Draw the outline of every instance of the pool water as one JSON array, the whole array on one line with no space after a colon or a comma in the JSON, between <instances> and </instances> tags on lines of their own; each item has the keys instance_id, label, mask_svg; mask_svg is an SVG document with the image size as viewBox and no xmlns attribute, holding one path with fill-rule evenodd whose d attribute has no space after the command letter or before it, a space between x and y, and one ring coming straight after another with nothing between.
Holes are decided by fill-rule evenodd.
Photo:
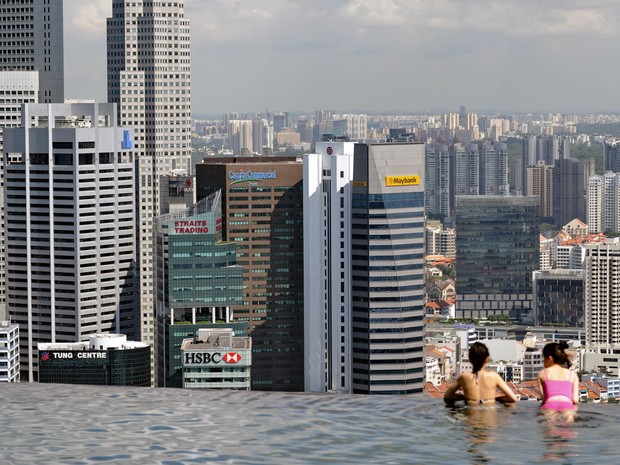
<instances>
[{"instance_id":1,"label":"pool water","mask_svg":"<svg viewBox=\"0 0 620 465\"><path fill-rule=\"evenodd\" d=\"M0 464L200 464L204 463L289 465L294 464L563 464L620 464L620 406L583 404L574 423L549 420L539 414L536 402L522 402L512 407L465 409L444 407L443 402L419 396L366 396L295 394L229 391L196 391L172 389L128 388L17 383L1 385Z\"/></svg>"}]
</instances>

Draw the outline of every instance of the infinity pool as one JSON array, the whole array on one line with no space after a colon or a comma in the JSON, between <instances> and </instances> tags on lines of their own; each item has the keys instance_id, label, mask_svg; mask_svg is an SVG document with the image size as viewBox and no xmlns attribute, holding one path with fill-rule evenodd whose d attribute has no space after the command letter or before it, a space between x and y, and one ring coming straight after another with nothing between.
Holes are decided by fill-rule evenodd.
<instances>
[{"instance_id":1,"label":"infinity pool","mask_svg":"<svg viewBox=\"0 0 620 465\"><path fill-rule=\"evenodd\" d=\"M620 464L620 408L616 405L583 405L574 424L555 423L537 415L537 403L521 402L512 409L500 406L496 409L447 409L441 402L414 396L384 397L243 392L193 391L189 390L30 384L0 384L0 464L201 464L205 463L290 465L305 464L561 464Z\"/></svg>"}]
</instances>

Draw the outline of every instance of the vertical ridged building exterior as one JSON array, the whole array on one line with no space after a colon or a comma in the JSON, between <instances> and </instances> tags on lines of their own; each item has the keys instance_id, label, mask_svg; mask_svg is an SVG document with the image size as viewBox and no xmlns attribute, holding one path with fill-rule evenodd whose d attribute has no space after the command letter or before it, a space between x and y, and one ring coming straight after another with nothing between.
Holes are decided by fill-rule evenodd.
<instances>
[{"instance_id":1,"label":"vertical ridged building exterior","mask_svg":"<svg viewBox=\"0 0 620 465\"><path fill-rule=\"evenodd\" d=\"M112 4L112 17L107 19L107 37L108 101L117 103L120 124L133 127L135 135L135 152L137 157L136 190L138 203L136 210L139 247L138 261L140 284L140 340L153 344L155 333L154 263L153 238L154 217L160 215L159 202L159 177L173 173L189 174L191 153L190 86L190 21L184 17L183 1L164 2L115 0Z\"/></svg>"},{"instance_id":2,"label":"vertical ridged building exterior","mask_svg":"<svg viewBox=\"0 0 620 465\"><path fill-rule=\"evenodd\" d=\"M12 321L20 326L21 381L36 381L38 362L36 355L36 343L85 341L92 334L106 332L122 333L133 339L136 334L134 183L134 162L131 150L131 131L117 126L115 104L33 104L25 106L22 121L27 122L26 127L6 129L4 133L4 148L8 158L5 173L5 192L7 304Z\"/></svg>"},{"instance_id":3,"label":"vertical ridged building exterior","mask_svg":"<svg viewBox=\"0 0 620 465\"><path fill-rule=\"evenodd\" d=\"M63 0L14 0L0 2L0 23L2 30L0 41L0 70L35 71L39 73L40 90L39 97L39 103L64 103L64 58L63 35Z\"/></svg>"},{"instance_id":4,"label":"vertical ridged building exterior","mask_svg":"<svg viewBox=\"0 0 620 465\"><path fill-rule=\"evenodd\" d=\"M586 349L609 354L616 353L620 346L620 243L605 243L603 244L592 244L586 246L585 274L585 312L586 334Z\"/></svg>"},{"instance_id":5,"label":"vertical ridged building exterior","mask_svg":"<svg viewBox=\"0 0 620 465\"><path fill-rule=\"evenodd\" d=\"M317 144L317 154L306 155L304 170L304 204L305 354L306 391L318 392L337 391L365 394L405 394L422 392L424 381L424 284L423 261L424 239L424 176L425 152L423 144L356 144L352 146L327 142Z\"/></svg>"}]
</instances>

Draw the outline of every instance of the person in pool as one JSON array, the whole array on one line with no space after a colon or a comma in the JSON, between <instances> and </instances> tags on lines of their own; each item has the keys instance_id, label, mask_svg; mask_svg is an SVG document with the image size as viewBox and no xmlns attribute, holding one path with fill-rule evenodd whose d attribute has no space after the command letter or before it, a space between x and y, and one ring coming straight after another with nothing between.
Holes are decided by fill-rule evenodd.
<instances>
[{"instance_id":1,"label":"person in pool","mask_svg":"<svg viewBox=\"0 0 620 465\"><path fill-rule=\"evenodd\" d=\"M571 363L568 356L565 351L569 347L565 341L548 343L543 349L543 359L544 369L538 374L538 382L542 398L541 410L546 411L569 411L574 412L579 401L579 382L576 373L570 370Z\"/></svg>"},{"instance_id":2,"label":"person in pool","mask_svg":"<svg viewBox=\"0 0 620 465\"><path fill-rule=\"evenodd\" d=\"M479 342L475 342L469 349L469 360L473 368L473 373L462 373L452 385L447 390L444 396L445 403L450 404L457 400L465 400L468 405L495 404L496 401L512 403L518 399L510 388L497 372L484 370L489 358L489 352L487 347L483 344ZM459 388L463 390L463 394L456 394ZM504 394L497 395L497 388Z\"/></svg>"}]
</instances>

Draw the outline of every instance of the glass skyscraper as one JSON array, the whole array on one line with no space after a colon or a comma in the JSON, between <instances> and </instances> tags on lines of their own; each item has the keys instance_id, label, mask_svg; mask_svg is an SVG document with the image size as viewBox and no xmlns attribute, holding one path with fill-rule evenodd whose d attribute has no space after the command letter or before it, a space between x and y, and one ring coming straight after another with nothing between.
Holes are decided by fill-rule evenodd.
<instances>
[{"instance_id":1,"label":"glass skyscraper","mask_svg":"<svg viewBox=\"0 0 620 465\"><path fill-rule=\"evenodd\" d=\"M457 318L484 318L494 315L507 315L521 319L531 315L532 301L532 272L538 267L539 240L538 215L539 203L538 197L476 196L458 196L456 200L456 268Z\"/></svg>"}]
</instances>

